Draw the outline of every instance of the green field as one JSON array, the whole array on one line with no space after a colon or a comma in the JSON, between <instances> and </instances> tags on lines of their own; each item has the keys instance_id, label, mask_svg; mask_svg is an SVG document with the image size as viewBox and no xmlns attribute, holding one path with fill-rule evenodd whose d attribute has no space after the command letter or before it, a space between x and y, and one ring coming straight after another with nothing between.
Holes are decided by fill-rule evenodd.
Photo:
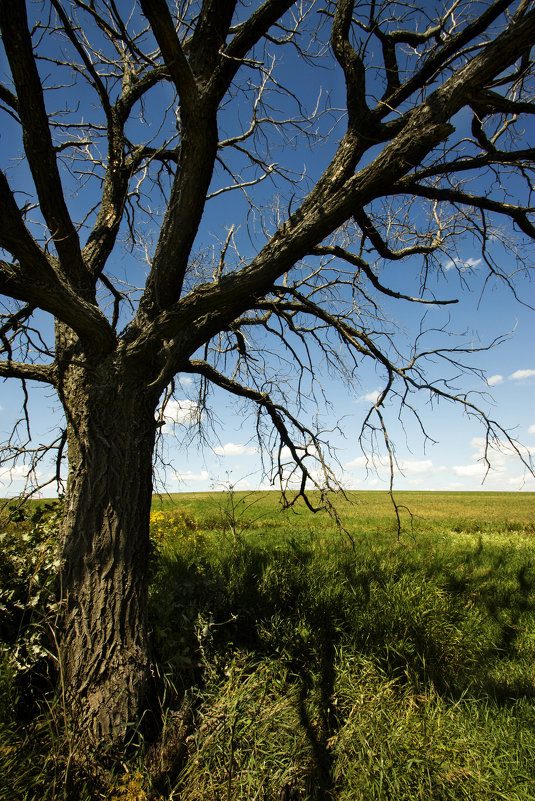
<instances>
[{"instance_id":1,"label":"green field","mask_svg":"<svg viewBox=\"0 0 535 801\"><path fill-rule=\"evenodd\" d=\"M441 529L479 526L503 531L535 527L535 493L483 492L396 492L394 496L397 503L405 508L402 513L406 526L410 529L410 511L414 516L414 525L421 530L437 527ZM347 499L338 494L333 500L344 522L353 533L364 534L370 533L370 529L391 530L397 527L389 494L385 492L348 492ZM292 510L282 510L279 493L272 492L235 492L236 501L255 510L255 516L269 525L282 526L289 520L298 527L298 518L306 518L306 526L317 527L319 531L325 527L326 513L311 514L302 501ZM154 496L153 510L171 511L177 508L182 509L202 520L214 515L229 506L229 493L199 492Z\"/></svg>"},{"instance_id":2,"label":"green field","mask_svg":"<svg viewBox=\"0 0 535 801\"><path fill-rule=\"evenodd\" d=\"M85 761L70 751L70 725L62 718L61 699L47 684L47 656L38 652L50 615L46 593L47 575L52 575L55 517L4 523L1 605L12 625L1 627L6 652L0 679L0 800L61 799L252 801L311 799L350 801L474 800L534 801L535 789L535 493L397 493L403 523L401 533L387 493L369 492L333 497L342 527L323 511L312 515L301 502L292 510L282 510L277 493L190 493L154 498L151 526L153 553L150 616L164 733L154 742L141 740L132 752L119 758L95 756ZM21 606L22 582L30 580L30 609L17 617L16 598ZM13 653L27 658L28 668L13 666Z\"/></svg>"}]
</instances>

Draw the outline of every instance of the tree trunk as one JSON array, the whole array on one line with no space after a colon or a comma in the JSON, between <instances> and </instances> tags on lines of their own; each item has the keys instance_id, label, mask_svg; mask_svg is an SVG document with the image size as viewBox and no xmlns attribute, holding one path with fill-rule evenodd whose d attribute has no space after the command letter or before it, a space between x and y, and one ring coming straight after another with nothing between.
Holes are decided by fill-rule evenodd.
<instances>
[{"instance_id":1,"label":"tree trunk","mask_svg":"<svg viewBox=\"0 0 535 801\"><path fill-rule=\"evenodd\" d=\"M60 590L65 605L60 647L62 678L75 729L88 741L110 743L123 741L130 726L137 724L145 704L150 672L147 624L148 563L150 546L149 533L156 398L147 396L147 379L141 381L139 376L126 377L116 366L102 364L91 371L83 367L70 367L64 376L61 394L67 416L69 472L63 526L61 584Z\"/></svg>"}]
</instances>

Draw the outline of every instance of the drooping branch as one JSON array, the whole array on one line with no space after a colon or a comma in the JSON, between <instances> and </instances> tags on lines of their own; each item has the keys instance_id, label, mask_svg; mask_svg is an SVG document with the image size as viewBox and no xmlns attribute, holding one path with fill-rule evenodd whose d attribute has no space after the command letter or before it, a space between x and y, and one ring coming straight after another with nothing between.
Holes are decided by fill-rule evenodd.
<instances>
[{"instance_id":1,"label":"drooping branch","mask_svg":"<svg viewBox=\"0 0 535 801\"><path fill-rule=\"evenodd\" d=\"M325 463L322 457L319 439L313 431L305 426L285 407L273 401L267 392L260 392L252 388L244 386L214 369L211 365L204 361L198 360L193 360L188 363L187 371L201 375L211 383L216 385L233 395L252 401L267 413L279 437L280 442L279 453L279 474L282 480L283 464L280 460L283 446L289 449L294 464L300 469L301 477L299 492L292 499L287 501L288 506L294 505L299 497L303 499L311 511L319 511L321 507L313 506L307 493L306 485L308 480L316 489L322 489L304 461L305 457L314 451L314 457L320 461L325 468ZM288 420L293 427L305 440L305 446L297 444L284 420Z\"/></svg>"},{"instance_id":2,"label":"drooping branch","mask_svg":"<svg viewBox=\"0 0 535 801\"><path fill-rule=\"evenodd\" d=\"M535 239L535 226L530 220L528 215L535 213L535 207L523 207L505 203L483 196L475 195L452 188L443 188L425 185L416 182L410 176L395 183L392 188L394 193L398 192L409 193L415 196L476 208L497 213L513 219L520 229L531 239Z\"/></svg>"},{"instance_id":3,"label":"drooping branch","mask_svg":"<svg viewBox=\"0 0 535 801\"><path fill-rule=\"evenodd\" d=\"M424 243L394 251L388 245L383 239L369 217L363 209L358 209L354 215L354 219L362 231L365 237L367 237L379 255L383 258L392 261L400 260L410 256L430 254L437 248L440 243L440 239L438 238L428 245Z\"/></svg>"},{"instance_id":4,"label":"drooping branch","mask_svg":"<svg viewBox=\"0 0 535 801\"><path fill-rule=\"evenodd\" d=\"M327 255L342 259L352 265L365 274L367 278L374 287L383 294L397 299L401 299L416 303L431 305L446 305L458 303L458 299L438 300L440 299L428 299L410 296L385 287L378 279L370 266L363 258L344 249L339 246L317 246L311 252L311 254L320 256ZM425 250L419 249L415 252L432 252ZM412 248L407 248L406 251L412 251ZM403 258L401 255L396 258Z\"/></svg>"}]
</instances>

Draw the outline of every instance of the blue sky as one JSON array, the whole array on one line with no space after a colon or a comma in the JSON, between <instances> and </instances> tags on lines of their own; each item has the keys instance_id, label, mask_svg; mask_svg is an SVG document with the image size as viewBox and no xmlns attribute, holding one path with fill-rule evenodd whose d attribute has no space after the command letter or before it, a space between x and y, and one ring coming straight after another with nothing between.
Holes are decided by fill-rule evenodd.
<instances>
[{"instance_id":1,"label":"blue sky","mask_svg":"<svg viewBox=\"0 0 535 801\"><path fill-rule=\"evenodd\" d=\"M454 344L482 348L497 337L508 335L499 347L473 354L472 363L484 370L485 378L476 374L464 375L457 383L459 389L483 394L478 401L487 412L523 444L526 458L535 453L535 386L534 311L518 302L504 283L484 283L487 273L472 239L459 242L457 264L443 262L444 273L436 295L461 298L461 302L448 310L430 307L425 327L439 330L450 315L450 328L460 334ZM414 420L407 418L402 427L394 407L385 410L400 469L395 482L397 489L535 491L535 480L527 474L518 458L506 444L492 450L492 469L487 473L482 459L484 430L458 408L443 404L431 406L424 395L417 402L418 413L431 440L425 440ZM202 419L208 438L197 441L192 437L196 406L196 386L192 378L179 375L174 400L168 405L161 440L167 470L159 470L159 489L193 491L220 488L229 480L244 488L271 486L263 473L255 435L254 412L216 390L212 397L213 420ZM378 449L374 466L360 451L358 437L362 421L381 388L382 377L364 363L358 385L350 391L341 381L322 373L318 363L318 372L331 406L318 409L322 427L334 430L327 438L338 459L331 463L343 486L356 489L383 489L388 485L384 454ZM240 193L226 193L209 201L196 247L208 253L224 239L230 223L236 224L236 237L243 254L249 256L263 240L260 228L246 224L248 206ZM303 72L304 66L291 55L281 67L287 79L290 75L302 102L313 106L319 94L333 110L322 122L329 129L344 103L344 92L339 69L320 69L312 82ZM343 117L328 141L315 152L304 148L295 150L280 138L271 154L281 167L305 173L313 181L327 162L343 125ZM34 444L48 442L63 420L51 388L31 386L29 406ZM18 419L23 395L17 381L0 382L0 437L5 439ZM417 293L419 264L406 261L385 267L381 278L392 288ZM384 308L408 334L418 331L421 309L403 301L385 301ZM123 254L111 264L114 275L139 284L142 280L143 263ZM13 471L0 469L0 495L14 494L24 487L26 468L21 462ZM16 127L9 118L2 120L2 147L12 147L9 156L13 158L18 148ZM535 307L535 286L524 275L517 276L517 297ZM87 200L87 187L70 186L69 204L74 214L83 208ZM263 202L280 191L269 178L258 187ZM231 136L236 114L230 111L223 121L222 133ZM40 469L40 481L53 474L53 466L44 459ZM154 232L140 223L139 232L148 235L143 245L154 243ZM215 176L212 191L218 190L228 178ZM439 333L429 335L429 346L437 346ZM50 331L50 321L41 316L39 324ZM497 242L496 249L499 258L508 258ZM460 279L466 278L470 289L461 288ZM514 196L513 183L508 188Z\"/></svg>"}]
</instances>

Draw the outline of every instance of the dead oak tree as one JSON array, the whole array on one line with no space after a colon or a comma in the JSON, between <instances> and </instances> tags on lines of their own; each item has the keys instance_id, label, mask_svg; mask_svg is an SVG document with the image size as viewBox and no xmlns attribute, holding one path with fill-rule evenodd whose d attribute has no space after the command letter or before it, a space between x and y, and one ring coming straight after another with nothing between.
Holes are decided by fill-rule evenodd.
<instances>
[{"instance_id":1,"label":"dead oak tree","mask_svg":"<svg viewBox=\"0 0 535 801\"><path fill-rule=\"evenodd\" d=\"M367 1L223 0L150 0L118 4L113 0L50 0L26 7L24 0L0 0L0 23L6 60L0 94L4 127L0 197L1 378L53 386L65 413L68 465L60 581L65 603L60 651L67 697L89 739L118 740L143 707L150 672L146 613L152 469L160 406L178 372L196 377L203 403L210 385L221 388L257 407L260 432L268 425L291 455L304 490L311 456L321 461L321 436L299 419L297 404L284 397L277 357L296 367L297 380L314 375L318 347L327 366L352 381L364 359L377 363L384 372L385 386L364 425L384 430L383 402L394 395L410 409L414 391L456 402L483 421L489 441L499 431L470 398L425 375L430 352L418 344L405 355L381 321L381 298L436 307L456 300L437 292L437 278L466 231L478 240L488 272L511 284L510 276L493 258L492 239L497 229L523 267L521 246L535 237L530 216L534 150L525 131L533 119L531 46L535 40L535 11L528 0L452 0L434 17L424 3ZM203 253L201 238L212 203L228 228L214 259ZM344 107L337 109L325 94L315 104L299 100L301 91L340 79L345 83ZM381 267L398 260L411 288L418 274L419 292L392 290L382 276ZM225 218L217 199L233 191L245 200L243 220ZM297 175L287 154L301 146L313 180ZM463 353L447 347L433 352L445 364L461 365ZM143 248L147 253L146 280L135 257ZM236 238L239 223L248 226L249 240ZM10 441L5 458L18 457L16 440ZM328 154L322 174L316 175L317 162ZM46 317L54 320L54 335L47 335Z\"/></svg>"}]
</instances>

